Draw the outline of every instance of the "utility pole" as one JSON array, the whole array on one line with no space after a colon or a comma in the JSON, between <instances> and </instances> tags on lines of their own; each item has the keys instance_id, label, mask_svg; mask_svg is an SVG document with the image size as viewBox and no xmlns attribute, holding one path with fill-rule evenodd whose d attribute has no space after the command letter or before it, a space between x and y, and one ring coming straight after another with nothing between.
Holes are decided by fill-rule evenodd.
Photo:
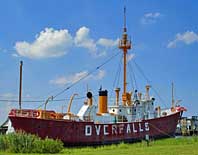
<instances>
[{"instance_id":1,"label":"utility pole","mask_svg":"<svg viewBox=\"0 0 198 155\"><path fill-rule=\"evenodd\" d=\"M21 110L22 109L21 106L22 98L21 100L22 96L22 73L23 65L23 61L20 61L20 77L19 90L19 109Z\"/></svg>"},{"instance_id":2,"label":"utility pole","mask_svg":"<svg viewBox=\"0 0 198 155\"><path fill-rule=\"evenodd\" d=\"M174 95L174 83L172 81L172 108L176 107L175 106Z\"/></svg>"}]
</instances>

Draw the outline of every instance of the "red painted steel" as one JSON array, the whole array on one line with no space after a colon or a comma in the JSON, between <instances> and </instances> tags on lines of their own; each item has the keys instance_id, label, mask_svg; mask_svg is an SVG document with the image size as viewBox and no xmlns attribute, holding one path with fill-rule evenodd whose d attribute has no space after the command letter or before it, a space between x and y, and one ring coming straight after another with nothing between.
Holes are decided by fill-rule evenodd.
<instances>
[{"instance_id":1,"label":"red painted steel","mask_svg":"<svg viewBox=\"0 0 198 155\"><path fill-rule=\"evenodd\" d=\"M173 136L175 132L176 126L182 112L182 108L181 111L175 113L171 115L153 119L143 120L140 122L133 122L115 123L103 124L91 122L78 121L74 121L61 119L44 119L27 116L20 116L16 115L16 110L10 110L9 117L15 130L22 130L28 133L35 134L43 138L47 137L55 139L59 139L63 141L67 145L90 145L112 143L117 143L123 141L127 141L127 142L140 140L145 138L146 134L153 138L156 138ZM29 110L30 113L36 110Z\"/></svg>"}]
</instances>

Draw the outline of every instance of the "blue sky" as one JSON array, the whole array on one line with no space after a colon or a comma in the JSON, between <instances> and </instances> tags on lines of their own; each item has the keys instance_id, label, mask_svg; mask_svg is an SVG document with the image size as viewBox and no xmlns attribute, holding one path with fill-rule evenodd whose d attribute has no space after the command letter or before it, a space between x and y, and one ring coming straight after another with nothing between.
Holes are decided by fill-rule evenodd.
<instances>
[{"instance_id":1,"label":"blue sky","mask_svg":"<svg viewBox=\"0 0 198 155\"><path fill-rule=\"evenodd\" d=\"M198 111L197 99L198 95L198 87L197 83L198 75L197 71L198 65L197 61L198 55L198 22L197 18L198 2L191 0L186 1L172 0L163 1L151 0L125 0L81 0L61 0L57 1L53 0L44 0L40 1L36 0L9 0L0 2L0 69L1 73L0 78L0 100L7 99L18 100L19 64L20 60L24 61L23 79L23 100L45 100L48 96L56 94L104 62L110 57L120 51L116 47L116 43L122 34L123 22L123 6L127 5L127 29L132 41L133 47L128 53L129 62L133 66L137 83L137 89L144 93L147 82L143 77L133 62L134 61L139 65L149 80L153 88L158 91L162 99L157 96L155 92L151 89L151 95L156 97L156 105L167 106L171 105L171 82L173 81L175 85L175 95L176 99L182 99L181 105L185 106L189 110L185 114L186 116L197 115ZM96 71L90 76L55 99L68 99L74 93L78 93L80 97L85 97L88 86L95 96L101 84L112 95L113 83L120 61L121 51L119 55L103 67ZM0 104L0 123L5 119L10 109L18 107L18 103L1 101ZM50 102L47 108L61 111L63 105L67 105L68 101L58 102ZM75 100L72 106L72 111L77 112L79 108L83 103L83 100ZM35 108L43 103L24 103L21 105L25 108ZM132 83L128 76L128 90L132 90ZM121 81L118 86L122 88ZM97 103L97 95L94 102Z\"/></svg>"}]
</instances>

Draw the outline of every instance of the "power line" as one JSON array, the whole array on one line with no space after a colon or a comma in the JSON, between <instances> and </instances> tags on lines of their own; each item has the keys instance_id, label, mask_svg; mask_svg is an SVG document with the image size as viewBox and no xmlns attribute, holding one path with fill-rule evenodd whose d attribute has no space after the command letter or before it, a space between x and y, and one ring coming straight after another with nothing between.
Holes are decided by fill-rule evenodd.
<instances>
[{"instance_id":1,"label":"power line","mask_svg":"<svg viewBox=\"0 0 198 155\"><path fill-rule=\"evenodd\" d=\"M0 99L1 102L19 102L19 100L9 99ZM44 100L33 100L35 101L31 100L26 100L28 101L21 101L24 102L44 102Z\"/></svg>"},{"instance_id":2,"label":"power line","mask_svg":"<svg viewBox=\"0 0 198 155\"><path fill-rule=\"evenodd\" d=\"M23 101L22 99L22 103L34 103L38 102L36 103L45 102L45 100L25 100ZM0 99L0 102L20 102L16 99L9 99L11 100L7 99ZM65 99L58 99L50 101L48 102L52 102L52 101L56 102L67 101L71 99L67 98ZM85 98L87 97L77 97L79 98L75 98L74 100L77 100Z\"/></svg>"}]
</instances>

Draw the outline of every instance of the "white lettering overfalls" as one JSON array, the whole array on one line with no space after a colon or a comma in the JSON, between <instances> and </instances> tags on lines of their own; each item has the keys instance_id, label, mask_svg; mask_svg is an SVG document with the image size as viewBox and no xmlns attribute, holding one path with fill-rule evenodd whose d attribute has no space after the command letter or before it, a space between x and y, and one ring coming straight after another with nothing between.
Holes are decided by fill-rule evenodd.
<instances>
[{"instance_id":1,"label":"white lettering overfalls","mask_svg":"<svg viewBox=\"0 0 198 155\"><path fill-rule=\"evenodd\" d=\"M96 135L100 135L100 133L101 125L95 125L96 133Z\"/></svg>"},{"instance_id":2,"label":"white lettering overfalls","mask_svg":"<svg viewBox=\"0 0 198 155\"><path fill-rule=\"evenodd\" d=\"M109 132L107 131L108 127L108 125L104 125L103 127L104 131L104 135L109 135Z\"/></svg>"},{"instance_id":3,"label":"white lettering overfalls","mask_svg":"<svg viewBox=\"0 0 198 155\"><path fill-rule=\"evenodd\" d=\"M85 125L85 136L92 136L92 133L96 133L96 136L100 136L101 134L105 135L105 136L110 134L113 135L119 135L127 133L125 134L130 134L140 132L148 131L150 130L148 122L139 122L135 123L121 124L112 124L112 126L111 126L107 124L104 125L100 124L95 124L94 126L90 125Z\"/></svg>"},{"instance_id":4,"label":"white lettering overfalls","mask_svg":"<svg viewBox=\"0 0 198 155\"><path fill-rule=\"evenodd\" d=\"M143 132L143 130L141 126L141 123L139 123L139 131L142 132Z\"/></svg>"},{"instance_id":5,"label":"white lettering overfalls","mask_svg":"<svg viewBox=\"0 0 198 155\"><path fill-rule=\"evenodd\" d=\"M86 125L85 128L85 135L87 136L91 136L92 134L92 126L90 125Z\"/></svg>"},{"instance_id":6,"label":"white lettering overfalls","mask_svg":"<svg viewBox=\"0 0 198 155\"><path fill-rule=\"evenodd\" d=\"M149 123L147 122L145 122L145 131L149 131Z\"/></svg>"},{"instance_id":7,"label":"white lettering overfalls","mask_svg":"<svg viewBox=\"0 0 198 155\"><path fill-rule=\"evenodd\" d=\"M133 124L133 132L136 133L137 131L135 128L134 122Z\"/></svg>"},{"instance_id":8,"label":"white lettering overfalls","mask_svg":"<svg viewBox=\"0 0 198 155\"><path fill-rule=\"evenodd\" d=\"M117 125L112 125L112 135L116 134L117 136Z\"/></svg>"},{"instance_id":9,"label":"white lettering overfalls","mask_svg":"<svg viewBox=\"0 0 198 155\"><path fill-rule=\"evenodd\" d=\"M131 129L130 124L127 124L127 134L130 133L131 133Z\"/></svg>"},{"instance_id":10,"label":"white lettering overfalls","mask_svg":"<svg viewBox=\"0 0 198 155\"><path fill-rule=\"evenodd\" d=\"M122 134L124 129L124 124L120 124L119 127L119 134Z\"/></svg>"}]
</instances>

